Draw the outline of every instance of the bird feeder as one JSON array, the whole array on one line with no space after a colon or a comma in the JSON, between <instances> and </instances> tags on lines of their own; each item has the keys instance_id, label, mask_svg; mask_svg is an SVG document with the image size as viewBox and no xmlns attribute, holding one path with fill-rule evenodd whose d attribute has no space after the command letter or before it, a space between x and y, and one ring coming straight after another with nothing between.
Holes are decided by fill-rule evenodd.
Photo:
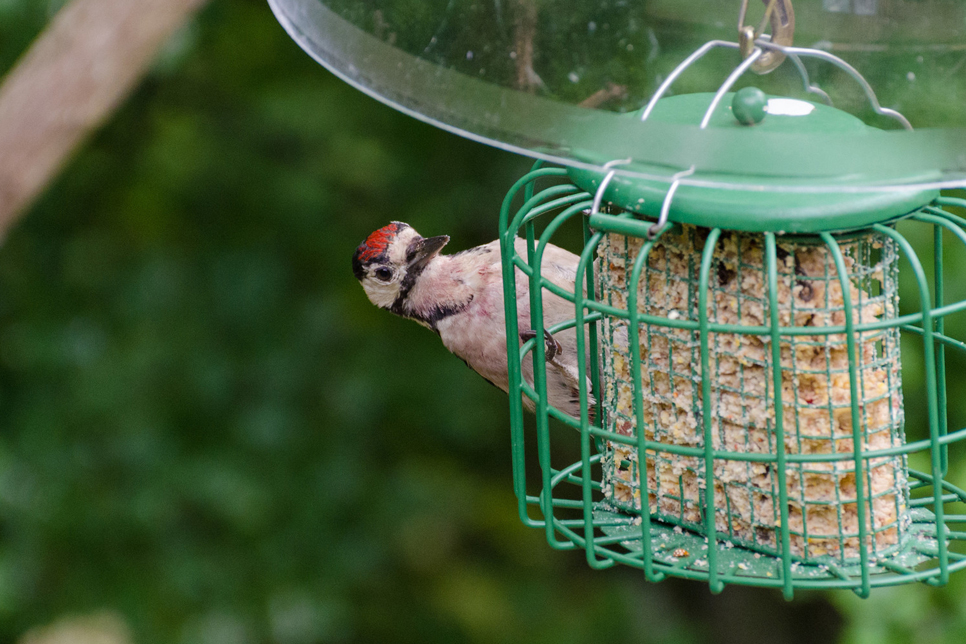
<instances>
[{"instance_id":1,"label":"bird feeder","mask_svg":"<svg viewBox=\"0 0 966 644\"><path fill-rule=\"evenodd\" d=\"M535 5L516 22L512 80L486 82L484 73L500 65L480 62L469 80L466 65L493 52L435 59L436 34L424 50L401 51L383 12L367 23L339 4L271 0L283 25L316 58L368 93L432 123L540 159L508 192L500 214L509 370L513 479L521 520L544 531L553 548L584 550L590 566L631 565L653 582L671 576L705 581L715 593L730 583L780 588L789 599L798 588L848 588L865 597L873 587L920 581L939 586L966 563L966 497L949 466L966 432L949 425L946 364L966 351L966 344L946 333L947 320L966 309L948 265L966 256L966 202L940 191L966 185L963 129L913 131L909 118L883 105L861 71L830 51L835 46L795 47L796 19L790 0L766 0L759 27L748 26L748 1L737 2L738 38L706 40L661 78L643 107L621 113L561 106L520 83L535 76L525 34L536 29ZM548 404L546 349L541 337L520 342L519 306L529 310L528 327L554 333L576 329L581 415L574 417ZM825 0L806 4L806 17L847 13L852 26L893 24L922 3ZM581 255L573 293L541 277L542 254L551 241ZM547 292L574 302L572 319L544 320L542 298ZM529 294L517 290L516 274L529 279ZM957 112L946 124L963 127L966 116ZM527 253L514 251L516 237L527 239ZM524 412L523 400L533 401L535 419ZM580 18L591 33L603 25ZM753 87L761 83L781 89L767 93ZM520 368L534 362L532 381ZM851 109L834 105L838 92ZM816 79L831 79L827 92Z\"/></svg>"},{"instance_id":2,"label":"bird feeder","mask_svg":"<svg viewBox=\"0 0 966 644\"><path fill-rule=\"evenodd\" d=\"M966 221L949 210L966 206L966 201L941 197L938 190L894 183L880 190L773 192L742 187L743 176L730 176L731 190L680 184L693 169L673 175L668 182L618 178L619 160L604 171L535 167L509 193L501 217L501 239L524 235L530 243L529 258L514 254L513 245L504 243L508 338L517 331L514 268L529 274L531 328L545 328L538 293L552 291L575 302L575 318L548 330L578 327L578 355L589 344L591 385L580 388L581 418L570 418L545 405L545 368L537 368L532 386L513 372L511 390L516 482L524 522L543 525L553 546L584 548L593 567L622 563L643 568L650 581L670 576L707 580L714 591L731 584L781 587L790 598L795 588L848 587L865 596L871 587L917 581L944 584L950 572L966 566L962 543L966 493L948 480L949 447L966 437L966 430L947 430L945 351L965 346L944 334L944 318L966 308L966 301L946 301L943 282L944 233L956 245L966 244ZM702 128L757 128L756 134L877 133L859 119L832 106L784 97L768 97L758 90L727 91L756 58L752 53L717 92L663 96L675 79L712 47L706 47L675 70L645 108L627 119L678 122L690 118ZM564 293L540 276L541 252L560 226L572 219L582 219L585 243L577 276L582 292ZM524 421L515 391L535 401L541 492L531 497L525 494ZM925 379L917 407L926 413L927 432L921 437L906 436L902 373L915 360ZM581 431L580 461L560 467L552 463L552 417ZM795 57L817 56L854 74L875 109L909 128L903 115L882 108L859 74L825 52L777 46L767 50ZM509 342L512 366L530 351L544 365L542 345L531 340L519 351ZM900 264L914 275L914 286L900 302ZM756 154L756 136L730 150L737 158ZM931 239L931 248L915 248L911 239ZM933 258L931 281L919 257ZM538 507L542 516L531 520L527 504ZM919 351L902 351L904 335ZM517 193L523 192L523 206L510 209ZM535 228L541 218L548 220L538 239ZM552 186L537 191L535 185L555 178ZM820 92L803 73L805 87Z\"/></svg>"}]
</instances>

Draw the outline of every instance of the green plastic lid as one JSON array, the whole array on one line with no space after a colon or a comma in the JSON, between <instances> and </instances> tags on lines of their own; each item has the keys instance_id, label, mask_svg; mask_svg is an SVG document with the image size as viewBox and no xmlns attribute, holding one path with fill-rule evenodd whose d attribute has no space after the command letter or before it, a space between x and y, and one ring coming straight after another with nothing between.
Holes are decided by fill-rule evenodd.
<instances>
[{"instance_id":1,"label":"green plastic lid","mask_svg":"<svg viewBox=\"0 0 966 644\"><path fill-rule=\"evenodd\" d=\"M795 178L794 164L807 152L789 149L786 154L774 158L775 168L789 167L787 177L777 175L765 177L696 172L682 180L671 200L667 217L672 221L703 226L762 232L810 233L856 229L904 215L929 203L939 195L938 191L884 185L882 190L850 188L856 184L854 176L830 176L818 187L813 178L807 184ZM708 122L708 128L735 128L760 133L805 134L809 133L882 136L884 131L867 125L856 117L836 108L803 100L765 95L754 88L747 88L735 94L727 93ZM606 187L604 199L626 209L655 219L659 217L674 171L666 167L634 164L613 167L618 171ZM700 123L714 95L709 92L666 97L658 101L648 118L650 122L696 125ZM594 194L607 172L570 167L567 172L575 185ZM727 151L738 159L757 153L754 143L759 137L749 136L748 146ZM620 175L622 169L664 178L651 180ZM641 119L640 110L626 118ZM716 185L712 187L697 185L703 182Z\"/></svg>"}]
</instances>

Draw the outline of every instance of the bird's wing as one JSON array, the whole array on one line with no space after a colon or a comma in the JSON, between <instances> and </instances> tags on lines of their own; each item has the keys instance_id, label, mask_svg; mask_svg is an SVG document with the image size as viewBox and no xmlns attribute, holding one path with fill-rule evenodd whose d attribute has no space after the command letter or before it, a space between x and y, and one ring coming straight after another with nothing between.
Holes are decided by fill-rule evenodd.
<instances>
[{"instance_id":1,"label":"bird's wing","mask_svg":"<svg viewBox=\"0 0 966 644\"><path fill-rule=\"evenodd\" d=\"M577 268L579 261L579 257L570 252L553 245L548 244L543 256L543 267L544 275L552 282L570 292L574 292Z\"/></svg>"},{"instance_id":2,"label":"bird's wing","mask_svg":"<svg viewBox=\"0 0 966 644\"><path fill-rule=\"evenodd\" d=\"M552 244L547 244L542 257L542 275L554 284L569 292L573 293L575 288L576 272L579 261L579 256ZM525 239L517 238L515 242L515 250L520 257L527 259L527 245Z\"/></svg>"}]
</instances>

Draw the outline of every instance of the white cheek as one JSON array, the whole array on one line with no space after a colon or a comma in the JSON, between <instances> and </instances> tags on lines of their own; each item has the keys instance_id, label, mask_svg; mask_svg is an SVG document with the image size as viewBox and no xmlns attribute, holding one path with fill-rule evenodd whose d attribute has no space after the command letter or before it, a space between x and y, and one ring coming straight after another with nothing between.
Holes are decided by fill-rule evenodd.
<instances>
[{"instance_id":1,"label":"white cheek","mask_svg":"<svg viewBox=\"0 0 966 644\"><path fill-rule=\"evenodd\" d=\"M363 285L365 292L372 303L377 306L383 308L389 308L395 300L398 294L399 286L396 282L386 283L387 284L367 280Z\"/></svg>"}]
</instances>

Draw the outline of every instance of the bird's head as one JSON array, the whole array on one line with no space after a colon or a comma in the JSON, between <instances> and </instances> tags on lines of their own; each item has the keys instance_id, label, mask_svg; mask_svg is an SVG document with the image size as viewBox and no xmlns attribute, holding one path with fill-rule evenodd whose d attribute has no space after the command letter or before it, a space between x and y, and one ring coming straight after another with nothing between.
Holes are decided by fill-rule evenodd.
<instances>
[{"instance_id":1,"label":"bird's head","mask_svg":"<svg viewBox=\"0 0 966 644\"><path fill-rule=\"evenodd\" d=\"M405 300L421 274L450 239L445 235L428 238L421 237L408 223L393 222L370 234L357 248L352 259L353 273L362 285L370 301L377 306L403 314Z\"/></svg>"}]
</instances>

